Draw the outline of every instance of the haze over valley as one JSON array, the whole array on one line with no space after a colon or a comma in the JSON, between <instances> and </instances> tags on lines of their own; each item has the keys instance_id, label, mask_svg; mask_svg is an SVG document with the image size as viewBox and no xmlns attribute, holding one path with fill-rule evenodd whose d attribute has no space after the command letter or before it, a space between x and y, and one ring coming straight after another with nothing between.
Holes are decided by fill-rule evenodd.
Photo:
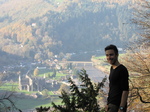
<instances>
[{"instance_id":1,"label":"haze over valley","mask_svg":"<svg viewBox=\"0 0 150 112\"><path fill-rule=\"evenodd\" d=\"M14 62L12 55L20 60L24 59L29 61L38 60L44 60L49 59L57 55L63 59L67 53L72 53L76 54L103 50L104 47L109 44L115 44L119 47L124 48L130 40L131 41L136 40L137 38L135 33L132 29L133 25L131 25L129 21L132 15L131 4L134 2L129 0L123 1L124 0L118 1L114 0L110 1L104 0L95 1L87 0L86 1L80 0L31 0L33 1L26 0L22 1L14 0L4 1L6 0L1 0L0 5L1 5L0 10L1 17L0 18L1 23L0 24L0 53L3 54L0 60L2 65ZM10 57L11 61L6 59L7 56ZM95 53L91 53L91 55L95 55Z\"/></svg>"},{"instance_id":2,"label":"haze over valley","mask_svg":"<svg viewBox=\"0 0 150 112\"><path fill-rule=\"evenodd\" d=\"M19 100L18 107L23 110L32 109L40 105L50 105L51 102L54 101L60 104L60 99L58 99L61 90L64 89L68 90L67 82L67 78L70 77L78 83L78 74L81 68L85 68L93 82L98 82L108 74L104 71L98 70L94 64L98 64L91 61L91 57L104 56L104 47L109 44L116 44L120 53L124 53L127 46L130 42L138 39L134 26L130 21L132 17L132 6L136 0L0 0L0 57L0 72L1 80L4 86L0 86L0 91L8 90L12 90L11 86L13 86L20 96L24 96L26 101ZM104 58L100 59L105 62ZM32 105L28 103L32 101ZM26 104L26 107L22 106ZM41 101L41 103L37 102Z\"/></svg>"}]
</instances>

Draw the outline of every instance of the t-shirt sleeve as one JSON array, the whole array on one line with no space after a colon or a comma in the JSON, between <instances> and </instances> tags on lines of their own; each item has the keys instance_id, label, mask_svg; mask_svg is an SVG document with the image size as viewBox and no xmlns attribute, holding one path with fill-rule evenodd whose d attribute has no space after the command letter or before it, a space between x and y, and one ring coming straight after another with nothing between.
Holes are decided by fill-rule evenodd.
<instances>
[{"instance_id":1,"label":"t-shirt sleeve","mask_svg":"<svg viewBox=\"0 0 150 112\"><path fill-rule=\"evenodd\" d=\"M129 80L128 82L129 78L129 74L127 69L126 68L123 68L122 72L121 70L121 81L120 79L121 83L120 81L121 85L121 89L124 91L129 91Z\"/></svg>"}]
</instances>

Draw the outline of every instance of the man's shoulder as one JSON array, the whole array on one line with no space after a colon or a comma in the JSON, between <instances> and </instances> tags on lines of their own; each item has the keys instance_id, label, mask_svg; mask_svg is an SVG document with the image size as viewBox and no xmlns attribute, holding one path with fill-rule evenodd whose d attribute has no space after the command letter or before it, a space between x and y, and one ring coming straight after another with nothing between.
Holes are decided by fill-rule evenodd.
<instances>
[{"instance_id":1,"label":"man's shoulder","mask_svg":"<svg viewBox=\"0 0 150 112\"><path fill-rule=\"evenodd\" d=\"M127 69L123 64L120 64L120 69L124 70L128 70Z\"/></svg>"}]
</instances>

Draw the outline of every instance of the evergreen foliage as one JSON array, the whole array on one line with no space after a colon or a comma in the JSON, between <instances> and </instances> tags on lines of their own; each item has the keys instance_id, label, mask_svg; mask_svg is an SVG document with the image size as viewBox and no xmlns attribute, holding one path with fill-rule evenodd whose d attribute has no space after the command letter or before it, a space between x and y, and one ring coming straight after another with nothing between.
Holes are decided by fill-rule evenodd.
<instances>
[{"instance_id":1,"label":"evergreen foliage","mask_svg":"<svg viewBox=\"0 0 150 112\"><path fill-rule=\"evenodd\" d=\"M94 85L86 72L87 71L83 69L79 74L81 81L82 82L80 86L77 86L74 81L70 78L68 80L70 84L70 91L68 94L67 92L63 90L62 93L63 94L59 97L62 99L62 103L65 105L56 105L53 101L52 103L54 110L55 108L54 112L100 112L100 107L97 101L97 97L99 93L99 91L104 85L105 80L106 82L106 78L103 79L101 83L95 84L94 82Z\"/></svg>"},{"instance_id":2,"label":"evergreen foliage","mask_svg":"<svg viewBox=\"0 0 150 112\"><path fill-rule=\"evenodd\" d=\"M46 112L51 108L49 107L43 107L41 106L40 108L36 108L36 111L39 112Z\"/></svg>"}]
</instances>

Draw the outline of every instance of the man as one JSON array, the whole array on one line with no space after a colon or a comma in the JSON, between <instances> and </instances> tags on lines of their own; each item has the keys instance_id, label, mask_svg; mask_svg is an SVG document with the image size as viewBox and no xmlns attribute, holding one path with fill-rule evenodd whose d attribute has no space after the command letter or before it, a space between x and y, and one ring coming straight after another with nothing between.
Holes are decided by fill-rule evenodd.
<instances>
[{"instance_id":1,"label":"man","mask_svg":"<svg viewBox=\"0 0 150 112\"><path fill-rule=\"evenodd\" d=\"M128 72L125 66L119 63L118 59L118 55L119 56L117 47L114 45L110 45L105 48L105 52L108 63L112 64L111 65L109 79L109 91L107 101L106 111L109 112L126 112L127 108L127 100L129 91L129 87L128 76L129 78Z\"/></svg>"}]
</instances>

